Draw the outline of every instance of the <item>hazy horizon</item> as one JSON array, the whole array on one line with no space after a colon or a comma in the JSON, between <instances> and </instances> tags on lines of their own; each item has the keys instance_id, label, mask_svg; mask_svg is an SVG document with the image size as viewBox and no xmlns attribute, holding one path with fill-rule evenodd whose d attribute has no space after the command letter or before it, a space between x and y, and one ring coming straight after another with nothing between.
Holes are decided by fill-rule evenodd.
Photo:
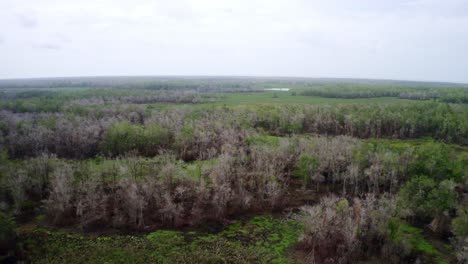
<instances>
[{"instance_id":1,"label":"hazy horizon","mask_svg":"<svg viewBox=\"0 0 468 264\"><path fill-rule=\"evenodd\" d=\"M236 75L106 75L93 76L89 75L87 76L61 76L39 77L0 78L0 81L47 80L89 79L124 78L138 79L139 78L150 78L161 79L165 78L176 79L185 79L189 80L204 79L253 79L280 80L294 79L303 80L310 80L312 81L317 80L336 81L351 82L355 81L386 82L397 82L420 83L446 84L463 85L468 85L468 82L462 82L439 80L421 80L399 79L369 78L338 77L320 77L298 76L280 76L282 75L272 76Z\"/></svg>"},{"instance_id":2,"label":"hazy horizon","mask_svg":"<svg viewBox=\"0 0 468 264\"><path fill-rule=\"evenodd\" d=\"M401 0L385 2L367 0L349 1L263 1L238 1L184 0L171 2L146 0L126 1L94 0L70 1L44 0L19 0L0 2L0 79L132 76L153 76L268 77L329 78L468 83L468 4L466 0L435 1L431 0Z\"/></svg>"}]
</instances>

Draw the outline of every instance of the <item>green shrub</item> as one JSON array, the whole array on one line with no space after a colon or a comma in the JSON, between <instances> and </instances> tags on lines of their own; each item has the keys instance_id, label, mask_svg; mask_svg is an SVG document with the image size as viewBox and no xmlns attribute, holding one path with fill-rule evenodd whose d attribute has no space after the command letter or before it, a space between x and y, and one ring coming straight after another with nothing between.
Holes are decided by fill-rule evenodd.
<instances>
[{"instance_id":1,"label":"green shrub","mask_svg":"<svg viewBox=\"0 0 468 264\"><path fill-rule=\"evenodd\" d=\"M417 147L415 154L415 160L410 166L409 171L409 175L426 175L434 179L439 181L452 178L455 176L453 170L454 167L449 154L449 150L447 146L439 143L429 142Z\"/></svg>"},{"instance_id":2,"label":"green shrub","mask_svg":"<svg viewBox=\"0 0 468 264\"><path fill-rule=\"evenodd\" d=\"M140 144L142 131L141 127L137 125L134 125L127 121L117 123L113 124L108 130L105 135L102 144L102 152L111 156L115 156L124 154L132 150L137 149Z\"/></svg>"},{"instance_id":3,"label":"green shrub","mask_svg":"<svg viewBox=\"0 0 468 264\"><path fill-rule=\"evenodd\" d=\"M344 214L347 210L348 212L349 206L349 202L345 199L341 199L343 200L338 201L336 205L336 212L339 214Z\"/></svg>"},{"instance_id":4,"label":"green shrub","mask_svg":"<svg viewBox=\"0 0 468 264\"><path fill-rule=\"evenodd\" d=\"M437 216L444 211L455 208L457 199L457 194L454 190L455 186L454 182L450 180L445 180L439 183L432 179L426 176L417 176L409 180L401 189L399 194L400 200L400 204L403 208L411 210L417 217L423 220L428 220Z\"/></svg>"},{"instance_id":5,"label":"green shrub","mask_svg":"<svg viewBox=\"0 0 468 264\"><path fill-rule=\"evenodd\" d=\"M395 220L390 221L389 226L390 240L398 245L407 247L406 251L407 250L414 253L425 254L432 256L438 255L440 253L426 240L425 240L422 234L422 230L413 226L409 225L398 220L394 219Z\"/></svg>"},{"instance_id":6,"label":"green shrub","mask_svg":"<svg viewBox=\"0 0 468 264\"><path fill-rule=\"evenodd\" d=\"M1 212L0 213L0 241L7 241L12 239L16 236L15 231L15 229L16 225L14 219L10 217Z\"/></svg>"},{"instance_id":7,"label":"green shrub","mask_svg":"<svg viewBox=\"0 0 468 264\"><path fill-rule=\"evenodd\" d=\"M319 165L319 162L316 157L314 157L308 154L302 154L299 158L298 162L296 164L296 168L293 173L294 176L300 179L302 179L303 182L307 187L312 179L313 174L315 173Z\"/></svg>"},{"instance_id":8,"label":"green shrub","mask_svg":"<svg viewBox=\"0 0 468 264\"><path fill-rule=\"evenodd\" d=\"M141 140L140 139L141 144L140 148L144 150L144 154L150 156L156 155L159 148L163 146L170 146L172 143L172 133L167 129L158 125L154 124L147 127L143 130L143 134Z\"/></svg>"},{"instance_id":9,"label":"green shrub","mask_svg":"<svg viewBox=\"0 0 468 264\"><path fill-rule=\"evenodd\" d=\"M15 232L16 225L15 221L10 217L1 212L0 213L0 263L7 262L14 254L16 247L16 230Z\"/></svg>"},{"instance_id":10,"label":"green shrub","mask_svg":"<svg viewBox=\"0 0 468 264\"><path fill-rule=\"evenodd\" d=\"M421 263L447 264L447 261L440 251L431 244L423 235L423 230L410 225L398 219L392 219L389 223L388 227L390 243L393 244L394 251L392 255L398 257L398 263L410 261L413 262L415 257L419 259Z\"/></svg>"},{"instance_id":11,"label":"green shrub","mask_svg":"<svg viewBox=\"0 0 468 264\"><path fill-rule=\"evenodd\" d=\"M175 141L177 145L177 147L180 147L181 148L187 145L189 145L193 142L194 130L192 126L187 124L182 127L181 131L177 136L176 140Z\"/></svg>"},{"instance_id":12,"label":"green shrub","mask_svg":"<svg viewBox=\"0 0 468 264\"><path fill-rule=\"evenodd\" d=\"M458 237L468 237L468 206L464 206L464 207L459 208L457 212L457 217L453 219L452 224L453 233Z\"/></svg>"},{"instance_id":13,"label":"green shrub","mask_svg":"<svg viewBox=\"0 0 468 264\"><path fill-rule=\"evenodd\" d=\"M248 137L245 139L245 143L249 145L265 145L278 146L280 137L262 134L255 134L254 136Z\"/></svg>"}]
</instances>

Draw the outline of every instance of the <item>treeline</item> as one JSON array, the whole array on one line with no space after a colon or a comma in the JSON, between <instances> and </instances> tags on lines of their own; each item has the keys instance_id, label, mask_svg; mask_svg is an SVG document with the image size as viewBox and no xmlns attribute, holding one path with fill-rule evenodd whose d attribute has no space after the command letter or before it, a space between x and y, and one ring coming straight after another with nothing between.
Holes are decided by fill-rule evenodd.
<instances>
[{"instance_id":1,"label":"treeline","mask_svg":"<svg viewBox=\"0 0 468 264\"><path fill-rule=\"evenodd\" d=\"M78 114L82 111L86 111L88 106L97 105L102 106L112 104L141 104L164 103L170 103L191 104L215 102L223 98L219 95L214 93L204 93L193 91L178 91L172 92L162 91L149 91L139 92L124 90L112 90L100 89L96 90L88 89L78 91L34 91L14 92L6 93L0 96L0 109L7 110L17 113L52 112L67 112L71 108L77 110L72 114Z\"/></svg>"},{"instance_id":2,"label":"treeline","mask_svg":"<svg viewBox=\"0 0 468 264\"><path fill-rule=\"evenodd\" d=\"M192 160L218 153L222 142L228 138L241 138L250 131L257 131L280 136L295 134L347 135L360 138L410 138L431 137L449 143L468 145L468 132L467 109L461 106L435 103L420 103L422 104L372 105L345 105L333 107L321 106L271 106L248 108L204 107L197 110L189 108L171 108L161 111L148 111L144 108L131 105L122 105L108 106L99 110L82 112L78 115L55 113L15 113L8 111L0 111L0 145L7 150L11 158L33 157L42 153L54 154L62 158L91 158L97 155L117 156L132 150L146 156L153 156L158 151L175 150L182 159ZM150 152L145 145L152 146Z\"/></svg>"},{"instance_id":3,"label":"treeline","mask_svg":"<svg viewBox=\"0 0 468 264\"><path fill-rule=\"evenodd\" d=\"M245 114L252 117L253 125L279 135L286 133L308 133L332 135L348 135L361 138L368 138L372 137L379 138L385 137L390 138L415 138L429 136L446 142L464 145L468 143L466 139L468 134L467 109L463 106L450 105L434 103L424 103L422 104L390 104L378 105L374 104L364 105L345 105L317 107L292 106L284 107L267 107L261 108L252 114Z\"/></svg>"},{"instance_id":4,"label":"treeline","mask_svg":"<svg viewBox=\"0 0 468 264\"><path fill-rule=\"evenodd\" d=\"M414 86L383 84L337 84L335 85L328 85L309 88L300 93L303 95L310 96L315 96L337 98L363 98L386 97L397 97L402 99L423 100L436 100L449 103L468 103L468 87Z\"/></svg>"},{"instance_id":5,"label":"treeline","mask_svg":"<svg viewBox=\"0 0 468 264\"><path fill-rule=\"evenodd\" d=\"M291 81L285 80L277 80L265 78L247 78L225 77L149 77L93 77L71 78L34 79L0 80L0 88L28 89L29 88L102 88L125 89L138 89L166 91L185 90L210 91L216 91L221 92L225 90L229 91L246 90L252 90L257 86L268 84L274 85L277 84L291 83Z\"/></svg>"},{"instance_id":6,"label":"treeline","mask_svg":"<svg viewBox=\"0 0 468 264\"><path fill-rule=\"evenodd\" d=\"M265 77L235 77L185 76L176 77L174 76L143 76L137 77L118 76L116 77L83 77L24 79L0 80L0 88L57 88L104 87L135 89L149 89L162 90L185 89L202 89L211 90L234 89L251 89L257 87L275 87L287 85L288 86L294 86L307 87L313 85L319 85L344 81L337 79L292 78L282 77L284 78ZM358 80L346 80L350 82L363 82ZM369 82L369 80L365 80L364 82Z\"/></svg>"}]
</instances>

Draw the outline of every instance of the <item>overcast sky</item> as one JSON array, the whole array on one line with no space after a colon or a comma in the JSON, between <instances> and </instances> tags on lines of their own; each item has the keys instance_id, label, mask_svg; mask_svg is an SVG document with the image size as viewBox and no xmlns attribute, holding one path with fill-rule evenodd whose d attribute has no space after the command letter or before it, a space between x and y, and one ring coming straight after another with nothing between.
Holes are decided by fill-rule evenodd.
<instances>
[{"instance_id":1,"label":"overcast sky","mask_svg":"<svg viewBox=\"0 0 468 264\"><path fill-rule=\"evenodd\" d=\"M267 76L340 77L468 82L468 0L356 0L328 1L302 0L75 0L0 0L0 78L119 75L234 75Z\"/></svg>"}]
</instances>

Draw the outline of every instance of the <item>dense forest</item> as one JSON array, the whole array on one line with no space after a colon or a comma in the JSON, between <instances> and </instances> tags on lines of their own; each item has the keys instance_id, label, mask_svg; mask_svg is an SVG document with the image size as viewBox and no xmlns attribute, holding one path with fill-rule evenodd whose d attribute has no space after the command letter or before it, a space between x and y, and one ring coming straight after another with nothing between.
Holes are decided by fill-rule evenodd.
<instances>
[{"instance_id":1,"label":"dense forest","mask_svg":"<svg viewBox=\"0 0 468 264\"><path fill-rule=\"evenodd\" d=\"M458 84L336 79L274 78L253 78L97 77L91 78L4 80L0 84L0 260L10 264L20 261L38 263L100 263L104 262L161 263L468 263L468 87ZM277 87L289 87L290 91L265 91Z\"/></svg>"}]
</instances>

